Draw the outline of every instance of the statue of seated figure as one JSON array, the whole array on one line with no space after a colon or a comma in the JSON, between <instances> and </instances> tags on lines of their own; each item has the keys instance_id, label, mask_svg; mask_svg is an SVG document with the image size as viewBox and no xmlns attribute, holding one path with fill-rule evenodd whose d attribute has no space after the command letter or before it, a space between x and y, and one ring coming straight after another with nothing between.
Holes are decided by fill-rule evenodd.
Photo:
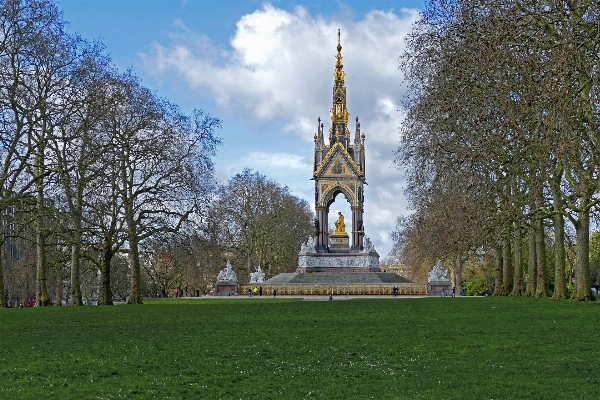
<instances>
[{"instance_id":1,"label":"statue of seated figure","mask_svg":"<svg viewBox=\"0 0 600 400\"><path fill-rule=\"evenodd\" d=\"M339 217L337 221L335 223L335 230L334 235L339 234L344 234L346 233L345 228L344 217L342 213L340 212L338 212Z\"/></svg>"}]
</instances>

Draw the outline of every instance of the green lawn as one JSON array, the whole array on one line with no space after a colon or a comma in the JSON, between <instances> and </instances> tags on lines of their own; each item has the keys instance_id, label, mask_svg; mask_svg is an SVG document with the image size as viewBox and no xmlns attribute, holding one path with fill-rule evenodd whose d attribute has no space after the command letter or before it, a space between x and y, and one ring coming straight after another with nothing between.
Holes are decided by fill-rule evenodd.
<instances>
[{"instance_id":1,"label":"green lawn","mask_svg":"<svg viewBox=\"0 0 600 400\"><path fill-rule=\"evenodd\" d=\"M597 399L600 395L600 337L598 333L600 305L596 303L508 298L359 299L346 301L305 302L288 299L241 299L185 301L172 300L148 301L144 306L68 307L0 310L0 399L93 398L110 399L114 398L289 399L319 398L324 399L511 399Z\"/></svg>"}]
</instances>

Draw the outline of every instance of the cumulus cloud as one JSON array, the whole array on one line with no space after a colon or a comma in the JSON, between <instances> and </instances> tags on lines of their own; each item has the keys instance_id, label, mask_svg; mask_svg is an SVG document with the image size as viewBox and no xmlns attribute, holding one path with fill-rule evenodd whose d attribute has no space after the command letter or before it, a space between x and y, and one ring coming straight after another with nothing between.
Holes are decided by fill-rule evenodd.
<instances>
[{"instance_id":1,"label":"cumulus cloud","mask_svg":"<svg viewBox=\"0 0 600 400\"><path fill-rule=\"evenodd\" d=\"M223 112L235 115L248 123L282 122L277 133L296 135L305 142L310 142L317 126L317 117L321 116L327 126L331 101L337 39L337 28L341 29L348 107L352 122L357 114L360 118L362 131L366 133L367 175L365 222L368 232L383 257L391 248L389 233L393 230L396 215L407 213L402 190L402 173L393 166L393 152L398 146L401 113L399 102L403 93L401 72L398 68L398 58L404 47L404 38L418 16L418 10L401 9L399 13L391 11L371 11L358 21L343 17L312 16L306 8L299 6L290 11L279 9L266 2L261 8L239 19L228 50L214 48L207 36L190 30L179 20L168 44L154 43L152 53L142 55L146 70L157 77L176 76L199 93L208 94ZM269 140L265 139L264 152L252 152L226 167L231 174L247 165L289 186L310 201L315 201L312 194L313 186L306 179L312 175L312 154L292 154L275 149L269 153Z\"/></svg>"},{"instance_id":2,"label":"cumulus cloud","mask_svg":"<svg viewBox=\"0 0 600 400\"><path fill-rule=\"evenodd\" d=\"M232 169L232 172L251 164L255 165L257 168L269 170L274 169L288 169L304 171L311 168L311 164L306 157L303 157L295 154L283 153L273 153L253 151L241 158L238 163L228 165L228 168Z\"/></svg>"}]
</instances>

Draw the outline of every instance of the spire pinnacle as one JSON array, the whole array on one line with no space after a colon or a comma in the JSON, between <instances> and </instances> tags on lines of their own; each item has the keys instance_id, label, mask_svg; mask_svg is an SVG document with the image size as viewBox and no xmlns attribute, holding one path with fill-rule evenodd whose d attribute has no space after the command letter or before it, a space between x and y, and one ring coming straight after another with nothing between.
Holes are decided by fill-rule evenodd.
<instances>
[{"instance_id":1,"label":"spire pinnacle","mask_svg":"<svg viewBox=\"0 0 600 400\"><path fill-rule=\"evenodd\" d=\"M336 60L334 75L333 100L332 109L330 110L330 114L332 125L330 132L332 136L332 140L344 143L346 148L350 133L347 128L349 113L346 104L346 89L344 81L345 75L343 68L343 58L341 54L341 30L338 28L338 40Z\"/></svg>"},{"instance_id":2,"label":"spire pinnacle","mask_svg":"<svg viewBox=\"0 0 600 400\"><path fill-rule=\"evenodd\" d=\"M340 43L340 29L338 29L338 41L337 50L338 52L336 56L336 69L334 75L334 79L337 81L343 81L344 79L345 74L343 70L343 58L341 54L342 47Z\"/></svg>"},{"instance_id":3,"label":"spire pinnacle","mask_svg":"<svg viewBox=\"0 0 600 400\"><path fill-rule=\"evenodd\" d=\"M342 57L341 53L342 47L340 43L340 29L338 29L338 41L337 50L338 52L336 56L336 68L342 68L343 66Z\"/></svg>"}]
</instances>

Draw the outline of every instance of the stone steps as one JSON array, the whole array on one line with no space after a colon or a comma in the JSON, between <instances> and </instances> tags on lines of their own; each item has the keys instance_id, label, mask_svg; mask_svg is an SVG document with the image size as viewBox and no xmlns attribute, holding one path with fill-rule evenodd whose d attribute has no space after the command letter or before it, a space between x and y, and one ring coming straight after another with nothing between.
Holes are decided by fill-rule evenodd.
<instances>
[{"instance_id":1,"label":"stone steps","mask_svg":"<svg viewBox=\"0 0 600 400\"><path fill-rule=\"evenodd\" d=\"M293 284L313 285L340 284L358 285L387 284L413 283L411 281L395 273L371 272L314 272L312 273L286 273L280 274L264 282L264 284L280 285Z\"/></svg>"},{"instance_id":2,"label":"stone steps","mask_svg":"<svg viewBox=\"0 0 600 400\"><path fill-rule=\"evenodd\" d=\"M280 285L286 284L298 273L281 273L263 282L263 284L267 284Z\"/></svg>"}]
</instances>

